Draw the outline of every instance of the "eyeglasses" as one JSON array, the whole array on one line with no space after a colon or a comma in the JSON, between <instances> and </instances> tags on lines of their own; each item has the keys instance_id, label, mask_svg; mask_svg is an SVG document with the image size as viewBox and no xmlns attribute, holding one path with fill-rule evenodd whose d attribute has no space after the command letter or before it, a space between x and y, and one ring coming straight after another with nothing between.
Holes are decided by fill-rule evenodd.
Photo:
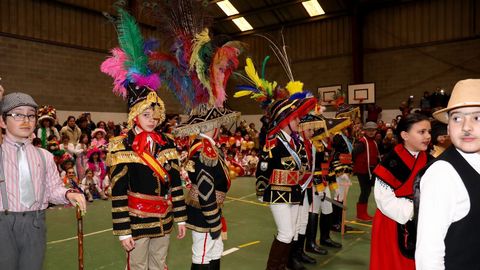
<instances>
[{"instance_id":1,"label":"eyeglasses","mask_svg":"<svg viewBox=\"0 0 480 270\"><path fill-rule=\"evenodd\" d=\"M25 119L28 119L28 121L32 122L36 121L36 114L31 114L25 115L27 114L12 113L8 113L10 114L5 114L6 116L10 116L16 121L25 121Z\"/></svg>"}]
</instances>

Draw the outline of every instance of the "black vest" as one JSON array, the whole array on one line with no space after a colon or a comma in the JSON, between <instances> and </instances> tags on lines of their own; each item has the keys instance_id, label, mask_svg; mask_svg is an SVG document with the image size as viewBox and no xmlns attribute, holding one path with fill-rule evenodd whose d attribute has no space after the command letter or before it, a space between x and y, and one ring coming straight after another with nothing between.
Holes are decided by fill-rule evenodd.
<instances>
[{"instance_id":1,"label":"black vest","mask_svg":"<svg viewBox=\"0 0 480 270\"><path fill-rule=\"evenodd\" d=\"M445 270L463 270L467 269L472 270L480 270L480 263L479 256L477 251L480 246L480 176L477 172L460 154L454 147L449 147L438 159L448 161L452 165L460 176L467 190L470 201L470 210L465 217L451 224L447 232L445 239Z\"/></svg>"}]
</instances>

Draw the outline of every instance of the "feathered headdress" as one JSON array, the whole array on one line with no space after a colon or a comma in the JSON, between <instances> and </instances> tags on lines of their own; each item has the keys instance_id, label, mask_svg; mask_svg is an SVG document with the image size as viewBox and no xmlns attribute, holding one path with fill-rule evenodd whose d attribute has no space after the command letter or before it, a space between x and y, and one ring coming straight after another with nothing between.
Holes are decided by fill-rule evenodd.
<instances>
[{"instance_id":1,"label":"feathered headdress","mask_svg":"<svg viewBox=\"0 0 480 270\"><path fill-rule=\"evenodd\" d=\"M222 107L226 99L226 85L230 76L239 64L238 57L242 50L242 44L237 41L232 41L229 37L222 35L211 37L208 27L208 20L205 15L205 8L199 1L191 0L173 0L165 3L162 19L168 27L168 34L174 38L171 56L158 58L150 65L154 68L168 68L169 72L161 76L164 81L175 82L168 84L168 89L172 91L182 104L188 113L201 105L207 103L209 107Z\"/></svg>"},{"instance_id":2,"label":"feathered headdress","mask_svg":"<svg viewBox=\"0 0 480 270\"><path fill-rule=\"evenodd\" d=\"M262 64L262 74L260 78L255 69L253 62L250 58L247 57L245 69L246 76L241 76L253 86L245 85L236 86L237 91L233 97L241 97L250 95L250 97L260 103L262 108L266 109L268 105L277 100L285 98L294 99L302 99L313 95L307 91L303 91L303 82L299 81L295 81L284 42L283 35L282 36L282 41L283 45L281 50L270 38L262 35L257 35L267 40L271 49L283 68L289 80L289 81L284 88L278 86L276 81L270 82L265 79L265 73L266 65L270 57L266 56Z\"/></svg>"},{"instance_id":3,"label":"feathered headdress","mask_svg":"<svg viewBox=\"0 0 480 270\"><path fill-rule=\"evenodd\" d=\"M101 71L111 76L114 80L113 92L127 100L129 109L128 122L129 129L133 127L135 117L149 107L153 107L155 118L159 119L160 124L165 118L165 110L163 101L157 95L155 91L160 87L160 77L149 68L149 59L156 42L145 42L139 27L134 18L129 13L119 7L118 11L120 18L116 28L120 47L111 50L112 55L105 60L100 67Z\"/></svg>"},{"instance_id":4,"label":"feathered headdress","mask_svg":"<svg viewBox=\"0 0 480 270\"><path fill-rule=\"evenodd\" d=\"M209 31L204 7L196 0L173 0L165 3L162 19L168 27L168 34L174 38L171 55L162 54L154 55L150 64L153 70L160 73L163 81L179 100L185 109L191 116L190 120L184 125L179 126L175 132L179 135L185 135L191 133L205 132L207 127L217 126L233 119L230 115L232 112L222 107L226 99L226 85L229 78L239 64L238 57L242 49L241 42L233 41L228 37L221 35L212 37ZM216 107L218 112L212 113ZM185 125L190 125L189 129Z\"/></svg>"},{"instance_id":5,"label":"feathered headdress","mask_svg":"<svg viewBox=\"0 0 480 270\"><path fill-rule=\"evenodd\" d=\"M152 73L148 66L148 57L144 40L140 30L134 18L129 13L122 9L118 9L120 19L117 28L118 39L120 48L115 48L110 51L112 55L105 60L101 65L101 71L111 76L114 80L114 85L113 92L116 94L125 98L127 97L127 87L130 82L139 87L146 87L152 90L157 90L160 86L160 79L158 74Z\"/></svg>"}]
</instances>

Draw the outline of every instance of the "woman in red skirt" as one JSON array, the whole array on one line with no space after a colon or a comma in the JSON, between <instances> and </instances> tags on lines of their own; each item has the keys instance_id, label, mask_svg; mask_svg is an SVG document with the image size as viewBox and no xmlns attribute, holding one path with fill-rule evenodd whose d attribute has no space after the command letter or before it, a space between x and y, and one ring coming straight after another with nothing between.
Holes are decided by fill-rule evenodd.
<instances>
[{"instance_id":1,"label":"woman in red skirt","mask_svg":"<svg viewBox=\"0 0 480 270\"><path fill-rule=\"evenodd\" d=\"M411 114L400 120L396 131L399 142L391 152L387 154L374 171L375 178L374 195L378 209L375 214L373 222L372 233L370 265L370 270L415 270L415 264L412 251L405 245L408 245L407 236L413 214L413 185L416 173L427 164L429 157L426 151L430 142L431 137L430 133L431 129L430 122L426 116L418 114Z\"/></svg>"}]
</instances>

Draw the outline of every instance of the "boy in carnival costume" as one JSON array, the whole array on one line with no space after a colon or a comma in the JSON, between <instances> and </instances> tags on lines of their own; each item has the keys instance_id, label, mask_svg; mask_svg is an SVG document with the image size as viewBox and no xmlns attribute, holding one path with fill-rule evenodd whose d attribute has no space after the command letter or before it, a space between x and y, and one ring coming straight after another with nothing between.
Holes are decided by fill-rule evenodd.
<instances>
[{"instance_id":1,"label":"boy in carnival costume","mask_svg":"<svg viewBox=\"0 0 480 270\"><path fill-rule=\"evenodd\" d=\"M174 40L171 54L156 53L153 58L152 64L166 83L166 88L174 93L190 117L186 122L174 128L172 132L177 138L188 137L188 154L184 165L191 183L191 188L186 199L188 217L186 226L192 231L192 262L191 269L203 269L216 270L220 269L220 261L223 250L221 232L226 231L226 224L222 212L223 201L230 186L230 174L222 152L217 148L214 141L219 133L220 125L230 125L237 120L240 114L223 107L226 97L226 84L231 74L238 66L238 56L242 50L239 42L230 40L227 36L211 36L205 24L204 12L206 7L204 2L193 0L175 0L166 1L158 13L168 27L167 32Z\"/></svg>"},{"instance_id":2,"label":"boy in carnival costume","mask_svg":"<svg viewBox=\"0 0 480 270\"><path fill-rule=\"evenodd\" d=\"M264 61L261 79L258 75L251 59L247 58L245 70L249 81L253 82L255 86L239 86L235 97L250 96L261 103L262 107L266 109L270 120L266 143L263 149L259 154L259 160L256 172L256 191L261 200L269 203L278 232L272 243L266 269L286 269L287 263L291 269L305 269L298 257L298 250L303 256L303 246L299 248L297 220L299 213L299 205L303 202L302 183L302 175L307 170L308 164L304 147L297 133L299 120L315 107L316 99L303 90L303 83L293 80L293 76L288 72L290 80L286 87L286 91L277 87L277 82L267 82L264 77L265 64L268 59L268 55ZM310 263L316 263L313 259L308 257ZM274 48L278 49L274 44Z\"/></svg>"},{"instance_id":3,"label":"boy in carnival costume","mask_svg":"<svg viewBox=\"0 0 480 270\"><path fill-rule=\"evenodd\" d=\"M157 74L151 73L147 63L150 51L144 51L144 42L134 18L125 11L119 8L120 19L118 30L120 47L112 50L113 56L102 63L101 70L114 78L114 92L126 97L129 110L128 117L128 133L110 140L107 161L111 173L113 234L119 236L122 246L127 253L127 269L166 269L166 260L173 221L178 223L178 239L185 237L185 225L186 215L183 192L179 170L178 157L173 139L165 134L154 132L154 129L165 119L165 108L163 102L154 91L161 85Z\"/></svg>"}]
</instances>

